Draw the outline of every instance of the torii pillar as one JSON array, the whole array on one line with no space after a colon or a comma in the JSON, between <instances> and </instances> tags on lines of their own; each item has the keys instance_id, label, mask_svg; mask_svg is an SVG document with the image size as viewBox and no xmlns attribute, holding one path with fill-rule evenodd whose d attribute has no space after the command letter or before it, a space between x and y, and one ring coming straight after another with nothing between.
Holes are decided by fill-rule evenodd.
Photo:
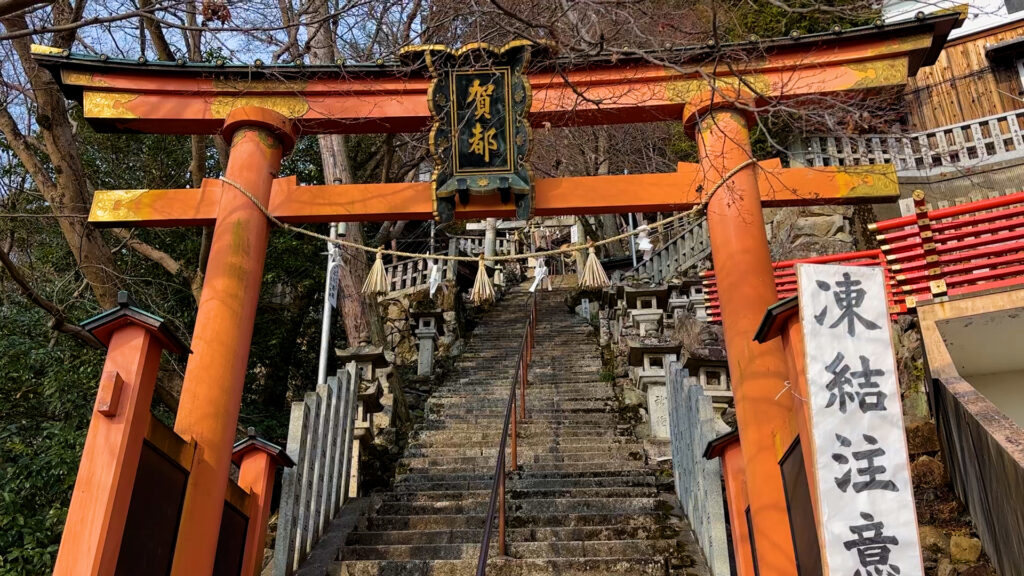
<instances>
[{"instance_id":1,"label":"torii pillar","mask_svg":"<svg viewBox=\"0 0 1024 576\"><path fill-rule=\"evenodd\" d=\"M193 354L187 365L174 429L181 437L196 440L199 449L189 476L172 567L171 576L194 576L212 573L244 384L269 235L269 222L252 201L238 191L220 196L209 259L192 340ZM232 111L224 121L223 135L232 147L224 178L241 186L265 206L269 202L271 189L283 157L295 143L295 132L292 122L279 113L264 108L242 107Z\"/></svg>"},{"instance_id":2,"label":"torii pillar","mask_svg":"<svg viewBox=\"0 0 1024 576\"><path fill-rule=\"evenodd\" d=\"M778 396L786 379L785 354L778 340L759 345L753 338L767 308L778 301L755 166L749 162L753 157L749 133L750 115L744 112L753 108L754 100L743 93L724 94L721 86L692 99L684 111L684 124L696 140L704 178L703 189L706 195L736 170L710 197L706 210L713 262L717 277L730 374L733 384L738 427L747 479L747 492L758 566L761 574L797 574L797 568L784 487L779 462L786 448L780 439L790 438L792 403L790 395Z\"/></svg>"}]
</instances>

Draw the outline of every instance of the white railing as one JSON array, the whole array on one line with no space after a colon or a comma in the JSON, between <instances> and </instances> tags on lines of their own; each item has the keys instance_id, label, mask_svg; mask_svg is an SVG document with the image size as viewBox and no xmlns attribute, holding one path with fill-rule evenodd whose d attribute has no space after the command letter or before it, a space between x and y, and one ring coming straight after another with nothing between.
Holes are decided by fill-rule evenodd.
<instances>
[{"instance_id":1,"label":"white railing","mask_svg":"<svg viewBox=\"0 0 1024 576\"><path fill-rule=\"evenodd\" d=\"M706 219L702 218L687 227L681 232L652 254L651 258L641 263L633 271L648 275L652 284L661 284L674 275L684 272L699 265L702 261L710 256L711 248Z\"/></svg>"},{"instance_id":2,"label":"white railing","mask_svg":"<svg viewBox=\"0 0 1024 576\"><path fill-rule=\"evenodd\" d=\"M908 176L968 171L978 165L1024 157L1024 108L1015 111L948 126L933 130L912 134L808 136L795 143L789 154L794 162L814 167L841 166L845 167L889 163L895 166L897 173Z\"/></svg>"},{"instance_id":3,"label":"white railing","mask_svg":"<svg viewBox=\"0 0 1024 576\"><path fill-rule=\"evenodd\" d=\"M385 266L385 270L389 284L389 293L417 290L428 286L430 278L430 267L426 260L420 259L412 259ZM440 261L435 263L439 266L438 271L442 281L451 279L451 268Z\"/></svg>"},{"instance_id":4,"label":"white railing","mask_svg":"<svg viewBox=\"0 0 1024 576\"><path fill-rule=\"evenodd\" d=\"M428 286L430 278L430 266L425 259L416 258L385 265L386 278L388 279L389 295L393 296L398 293L416 291ZM456 273L455 261L434 260L439 267L440 276L442 281L453 279ZM455 256L458 242L453 238L449 240L448 255Z\"/></svg>"},{"instance_id":5,"label":"white railing","mask_svg":"<svg viewBox=\"0 0 1024 576\"><path fill-rule=\"evenodd\" d=\"M303 400L292 404L286 452L296 465L284 470L274 555L273 576L287 576L297 570L324 533L332 519L336 517L346 499L350 478L358 394L355 361L332 377L328 377L326 384L317 386L315 391L307 392Z\"/></svg>"},{"instance_id":6,"label":"white railing","mask_svg":"<svg viewBox=\"0 0 1024 576\"><path fill-rule=\"evenodd\" d=\"M476 256L484 252L484 236L456 236L452 238L456 240L459 251L463 254L471 256ZM515 254L515 241L511 238L504 238L498 237L496 240L495 250L497 255L506 255Z\"/></svg>"}]
</instances>

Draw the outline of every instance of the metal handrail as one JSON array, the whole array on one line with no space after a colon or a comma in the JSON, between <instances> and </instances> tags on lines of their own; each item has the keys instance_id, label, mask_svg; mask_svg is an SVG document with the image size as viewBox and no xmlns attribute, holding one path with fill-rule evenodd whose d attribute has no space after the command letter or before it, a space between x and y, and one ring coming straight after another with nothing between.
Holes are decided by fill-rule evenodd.
<instances>
[{"instance_id":1,"label":"metal handrail","mask_svg":"<svg viewBox=\"0 0 1024 576\"><path fill-rule=\"evenodd\" d=\"M530 315L522 339L506 407L489 503L478 561L476 576L485 576L490 543L495 514L497 513L499 534L498 549L499 556L506 556L505 503L505 452L508 439L511 435L511 471L517 470L517 444L518 420L526 418L526 387L528 379L528 370L533 348L536 323L536 294L531 294L527 304L530 309ZM518 404L516 397L517 386L519 390L519 399Z\"/></svg>"}]
</instances>

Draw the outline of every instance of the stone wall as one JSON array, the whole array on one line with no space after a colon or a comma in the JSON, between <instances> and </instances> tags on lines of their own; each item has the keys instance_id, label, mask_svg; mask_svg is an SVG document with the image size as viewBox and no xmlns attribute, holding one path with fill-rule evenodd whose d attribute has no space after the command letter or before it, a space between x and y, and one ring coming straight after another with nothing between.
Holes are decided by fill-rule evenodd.
<instances>
[{"instance_id":1,"label":"stone wall","mask_svg":"<svg viewBox=\"0 0 1024 576\"><path fill-rule=\"evenodd\" d=\"M857 243L852 235L854 211L852 206L813 206L770 209L765 211L766 226L771 244L772 261L779 261L855 251Z\"/></svg>"},{"instance_id":2,"label":"stone wall","mask_svg":"<svg viewBox=\"0 0 1024 576\"><path fill-rule=\"evenodd\" d=\"M437 343L436 355L443 357L458 351L462 334L462 323L460 319L461 302L458 296L457 287L453 281L446 281L439 286L432 298L426 288L380 300L379 307L383 316L385 347L394 352L396 364L400 366L415 365L418 357L417 338L414 333L416 328L415 322L411 317L411 312L438 310L443 313L443 332Z\"/></svg>"},{"instance_id":3,"label":"stone wall","mask_svg":"<svg viewBox=\"0 0 1024 576\"><path fill-rule=\"evenodd\" d=\"M702 456L708 443L729 430L716 416L710 399L694 380L690 379L680 363L674 362L669 365L668 396L673 474L676 492L714 576L729 576L730 570L720 460L707 460Z\"/></svg>"}]
</instances>

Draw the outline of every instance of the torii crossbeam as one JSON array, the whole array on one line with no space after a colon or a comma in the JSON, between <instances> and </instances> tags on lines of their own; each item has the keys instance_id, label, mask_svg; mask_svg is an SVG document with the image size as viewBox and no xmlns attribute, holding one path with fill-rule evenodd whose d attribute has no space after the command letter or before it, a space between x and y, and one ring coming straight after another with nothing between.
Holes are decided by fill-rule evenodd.
<instances>
[{"instance_id":1,"label":"torii crossbeam","mask_svg":"<svg viewBox=\"0 0 1024 576\"><path fill-rule=\"evenodd\" d=\"M728 182L706 205L747 478L746 503L730 503L733 526L745 530L747 502L761 574L795 574L796 568L779 459L784 452L779 432L792 430L793 399L777 396L786 378L786 357L777 341L757 345L752 339L767 307L777 301L761 207L889 201L896 198L895 174L890 166L849 169L782 168L777 160L751 164L749 129L752 111L768 103L822 95L838 98L864 98L903 84L922 66L933 62L960 15L953 13L918 18L914 21L748 44L750 58L730 67L706 65L717 48L688 49L660 56L693 62L690 73L653 64L650 55L579 62L551 60L529 75L534 93L530 117L533 125L567 126L681 120L698 142L699 164L681 164L675 173L550 179L536 181L535 214L549 215L681 210L705 200L697 191L712 189L729 174ZM52 71L67 95L82 102L86 119L100 129L172 134L223 133L233 147L224 178L244 187L276 217L290 223L433 218L429 184L400 184L301 186L292 178L274 178L297 134L411 132L429 125L426 71L410 62L389 65L253 66L141 63L74 56L40 47L36 52L39 63ZM200 189L98 191L89 221L100 226L216 226L174 431L198 445L179 530L172 575L211 574L269 232L268 220L249 199L218 180L206 180ZM456 218L511 216L515 210L492 197L474 197L468 206L457 207ZM56 574L72 574L77 566L98 564L59 555ZM740 575L750 574L751 550L738 550ZM64 538L89 538L69 525Z\"/></svg>"}]
</instances>

